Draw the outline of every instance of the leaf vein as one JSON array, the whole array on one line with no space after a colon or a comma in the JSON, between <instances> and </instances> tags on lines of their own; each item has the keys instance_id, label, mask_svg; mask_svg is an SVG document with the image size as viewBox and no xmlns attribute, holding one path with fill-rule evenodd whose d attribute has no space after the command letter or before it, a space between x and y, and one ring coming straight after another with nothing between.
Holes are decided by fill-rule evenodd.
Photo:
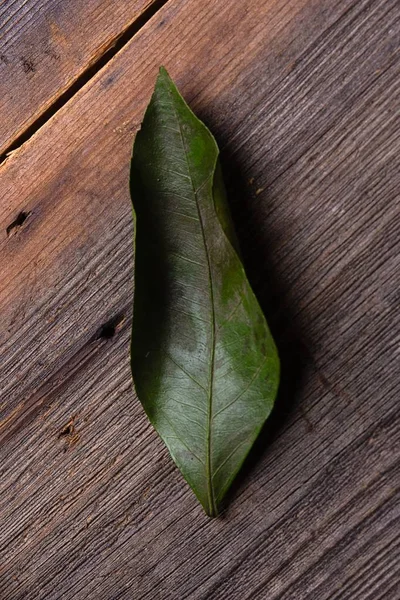
<instances>
[{"instance_id":1,"label":"leaf vein","mask_svg":"<svg viewBox=\"0 0 400 600\"><path fill-rule=\"evenodd\" d=\"M212 477L214 478L220 470L228 461L235 453L242 444L243 446L244 440L241 440L232 451L223 461L213 473Z\"/></svg>"},{"instance_id":2,"label":"leaf vein","mask_svg":"<svg viewBox=\"0 0 400 600\"><path fill-rule=\"evenodd\" d=\"M210 322L197 316L187 312L183 311L175 306L171 306L170 309L178 313L195 319L203 323L207 324L211 324Z\"/></svg>"},{"instance_id":3,"label":"leaf vein","mask_svg":"<svg viewBox=\"0 0 400 600\"><path fill-rule=\"evenodd\" d=\"M177 440L181 442L192 455L204 466L206 466L205 465L204 461L199 458L188 445L178 434L175 429L168 417L163 413L165 419L169 425L171 429L175 435ZM172 438L173 440L172 436L168 436L164 439Z\"/></svg>"},{"instance_id":4,"label":"leaf vein","mask_svg":"<svg viewBox=\"0 0 400 600\"><path fill-rule=\"evenodd\" d=\"M186 407L193 409L195 409L206 415L207 415L207 413L202 407L183 402L174 398L173 403Z\"/></svg>"},{"instance_id":5,"label":"leaf vein","mask_svg":"<svg viewBox=\"0 0 400 600\"><path fill-rule=\"evenodd\" d=\"M196 221L197 223L197 219L196 218L189 215L187 215L183 213L181 213L175 210L171 210L164 207L162 207L162 210L167 213L176 215L182 217L184 217L190 220Z\"/></svg>"},{"instance_id":6,"label":"leaf vein","mask_svg":"<svg viewBox=\"0 0 400 600\"><path fill-rule=\"evenodd\" d=\"M242 392L236 396L236 398L229 403L214 414L213 417L214 418L219 415L231 406L236 402L249 390L251 386L254 382L258 375L261 370L261 369L264 364L264 362L262 362L256 371L248 384Z\"/></svg>"},{"instance_id":7,"label":"leaf vein","mask_svg":"<svg viewBox=\"0 0 400 600\"><path fill-rule=\"evenodd\" d=\"M203 264L178 254L173 252L170 252L170 254L182 260L198 266L202 267L204 266Z\"/></svg>"},{"instance_id":8,"label":"leaf vein","mask_svg":"<svg viewBox=\"0 0 400 600\"><path fill-rule=\"evenodd\" d=\"M211 178L214 174L212 171L206 178L203 182L197 189L193 188L196 195L201 191L210 180Z\"/></svg>"},{"instance_id":9,"label":"leaf vein","mask_svg":"<svg viewBox=\"0 0 400 600\"><path fill-rule=\"evenodd\" d=\"M191 374L172 358L172 357L166 350L162 349L162 350L167 357L168 358L184 373L196 384L202 389L206 392L208 391L203 385L194 378Z\"/></svg>"},{"instance_id":10,"label":"leaf vein","mask_svg":"<svg viewBox=\"0 0 400 600\"><path fill-rule=\"evenodd\" d=\"M148 163L149 168L151 166L158 168L156 169L159 170L169 174L176 175L190 180L190 176L187 175L183 173L169 169L163 167L158 164L156 165L153 163Z\"/></svg>"},{"instance_id":11,"label":"leaf vein","mask_svg":"<svg viewBox=\"0 0 400 600\"><path fill-rule=\"evenodd\" d=\"M230 322L237 310L242 303L242 299L239 299L239 301L235 307L225 321L219 326L217 331L220 331L226 324Z\"/></svg>"},{"instance_id":12,"label":"leaf vein","mask_svg":"<svg viewBox=\"0 0 400 600\"><path fill-rule=\"evenodd\" d=\"M212 337L210 363L209 388L208 393L208 416L206 462L206 474L210 515L217 514L217 508L214 495L211 472L211 431L212 409L212 396L214 372L215 350L215 336L216 332L215 321L215 313L213 291L213 284L211 272L211 263L200 209L197 194L212 176L212 172L196 191L195 185L194 187L188 156L188 152L180 121L174 103L173 108L178 125L180 130L182 143L186 158L189 176L192 186L199 218L199 222L203 238L204 247L208 266L211 305L212 319ZM169 94L172 96L170 89Z\"/></svg>"}]
</instances>

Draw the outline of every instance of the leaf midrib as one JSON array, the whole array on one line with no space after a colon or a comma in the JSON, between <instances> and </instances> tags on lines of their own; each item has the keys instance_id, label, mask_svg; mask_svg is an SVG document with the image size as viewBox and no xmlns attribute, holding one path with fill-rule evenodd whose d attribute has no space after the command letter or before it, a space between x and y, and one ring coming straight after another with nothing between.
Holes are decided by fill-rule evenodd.
<instances>
[{"instance_id":1,"label":"leaf midrib","mask_svg":"<svg viewBox=\"0 0 400 600\"><path fill-rule=\"evenodd\" d=\"M178 126L186 161L189 176L195 200L206 256L208 271L211 306L211 314L212 334L210 364L209 383L208 395L207 428L206 457L205 466L207 485L207 493L209 505L209 515L214 517L217 513L217 509L212 479L211 450L211 435L212 413L214 373L216 328L213 286L210 258L205 233L204 226L198 201L198 192L203 186L205 182L196 190L191 172L188 153L179 117L177 113L171 90L167 87L171 100L171 105L173 108Z\"/></svg>"}]
</instances>

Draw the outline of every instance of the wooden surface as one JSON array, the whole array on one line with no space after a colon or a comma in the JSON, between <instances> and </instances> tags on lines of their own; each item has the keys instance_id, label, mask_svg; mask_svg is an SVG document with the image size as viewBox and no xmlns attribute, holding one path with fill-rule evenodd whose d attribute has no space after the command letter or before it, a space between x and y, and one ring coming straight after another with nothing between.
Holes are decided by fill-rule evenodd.
<instances>
[{"instance_id":1,"label":"wooden surface","mask_svg":"<svg viewBox=\"0 0 400 600\"><path fill-rule=\"evenodd\" d=\"M142 15L158 2L154 0L65 0L3 0L0 5L0 157L12 149L30 126L40 124L42 115L74 87L78 80L81 86L89 70L94 65L128 33L134 30Z\"/></svg>"},{"instance_id":2,"label":"wooden surface","mask_svg":"<svg viewBox=\"0 0 400 600\"><path fill-rule=\"evenodd\" d=\"M0 166L0 250L1 254L0 311L1 374L0 599L72 599L397 600L400 583L399 520L399 228L400 224L399 55L400 11L396 0L357 0L221 1L169 0L92 77ZM165 65L198 115L211 127L220 145L229 195L249 276L273 329L282 359L282 383L276 410L233 490L223 518L208 521L149 424L132 390L129 367L129 336L133 290L132 227L128 180L131 147L160 64ZM54 77L41 91L43 103L53 102ZM22 102L13 120L22 124Z\"/></svg>"}]
</instances>

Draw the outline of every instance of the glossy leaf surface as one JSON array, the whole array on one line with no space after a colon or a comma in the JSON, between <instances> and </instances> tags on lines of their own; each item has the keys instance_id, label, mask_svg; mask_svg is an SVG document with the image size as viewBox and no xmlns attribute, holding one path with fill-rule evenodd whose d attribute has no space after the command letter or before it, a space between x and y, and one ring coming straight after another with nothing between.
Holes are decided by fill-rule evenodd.
<instances>
[{"instance_id":1,"label":"glossy leaf surface","mask_svg":"<svg viewBox=\"0 0 400 600\"><path fill-rule=\"evenodd\" d=\"M260 307L247 279L239 256L218 160L218 148L212 135L190 110L164 69L160 69L156 87L135 142L131 168L131 192L135 217L135 284L131 358L132 372L137 394L150 420L168 448L174 460L209 516L217 515L222 500L272 409L279 381L279 361L275 345Z\"/></svg>"}]
</instances>

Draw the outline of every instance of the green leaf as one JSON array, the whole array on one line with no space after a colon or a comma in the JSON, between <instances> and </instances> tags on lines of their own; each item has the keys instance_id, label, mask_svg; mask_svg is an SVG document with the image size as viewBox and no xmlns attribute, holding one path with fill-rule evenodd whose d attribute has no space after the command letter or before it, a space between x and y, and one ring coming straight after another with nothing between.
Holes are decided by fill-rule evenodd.
<instances>
[{"instance_id":1,"label":"green leaf","mask_svg":"<svg viewBox=\"0 0 400 600\"><path fill-rule=\"evenodd\" d=\"M161 68L155 89L134 145L130 181L135 223L135 288L131 356L132 373L138 396L151 422L167 446L174 460L209 516L217 516L221 502L271 411L279 383L279 361L275 345L260 307L247 279L239 254L218 160L218 148L212 135L187 106L165 69Z\"/></svg>"}]
</instances>

